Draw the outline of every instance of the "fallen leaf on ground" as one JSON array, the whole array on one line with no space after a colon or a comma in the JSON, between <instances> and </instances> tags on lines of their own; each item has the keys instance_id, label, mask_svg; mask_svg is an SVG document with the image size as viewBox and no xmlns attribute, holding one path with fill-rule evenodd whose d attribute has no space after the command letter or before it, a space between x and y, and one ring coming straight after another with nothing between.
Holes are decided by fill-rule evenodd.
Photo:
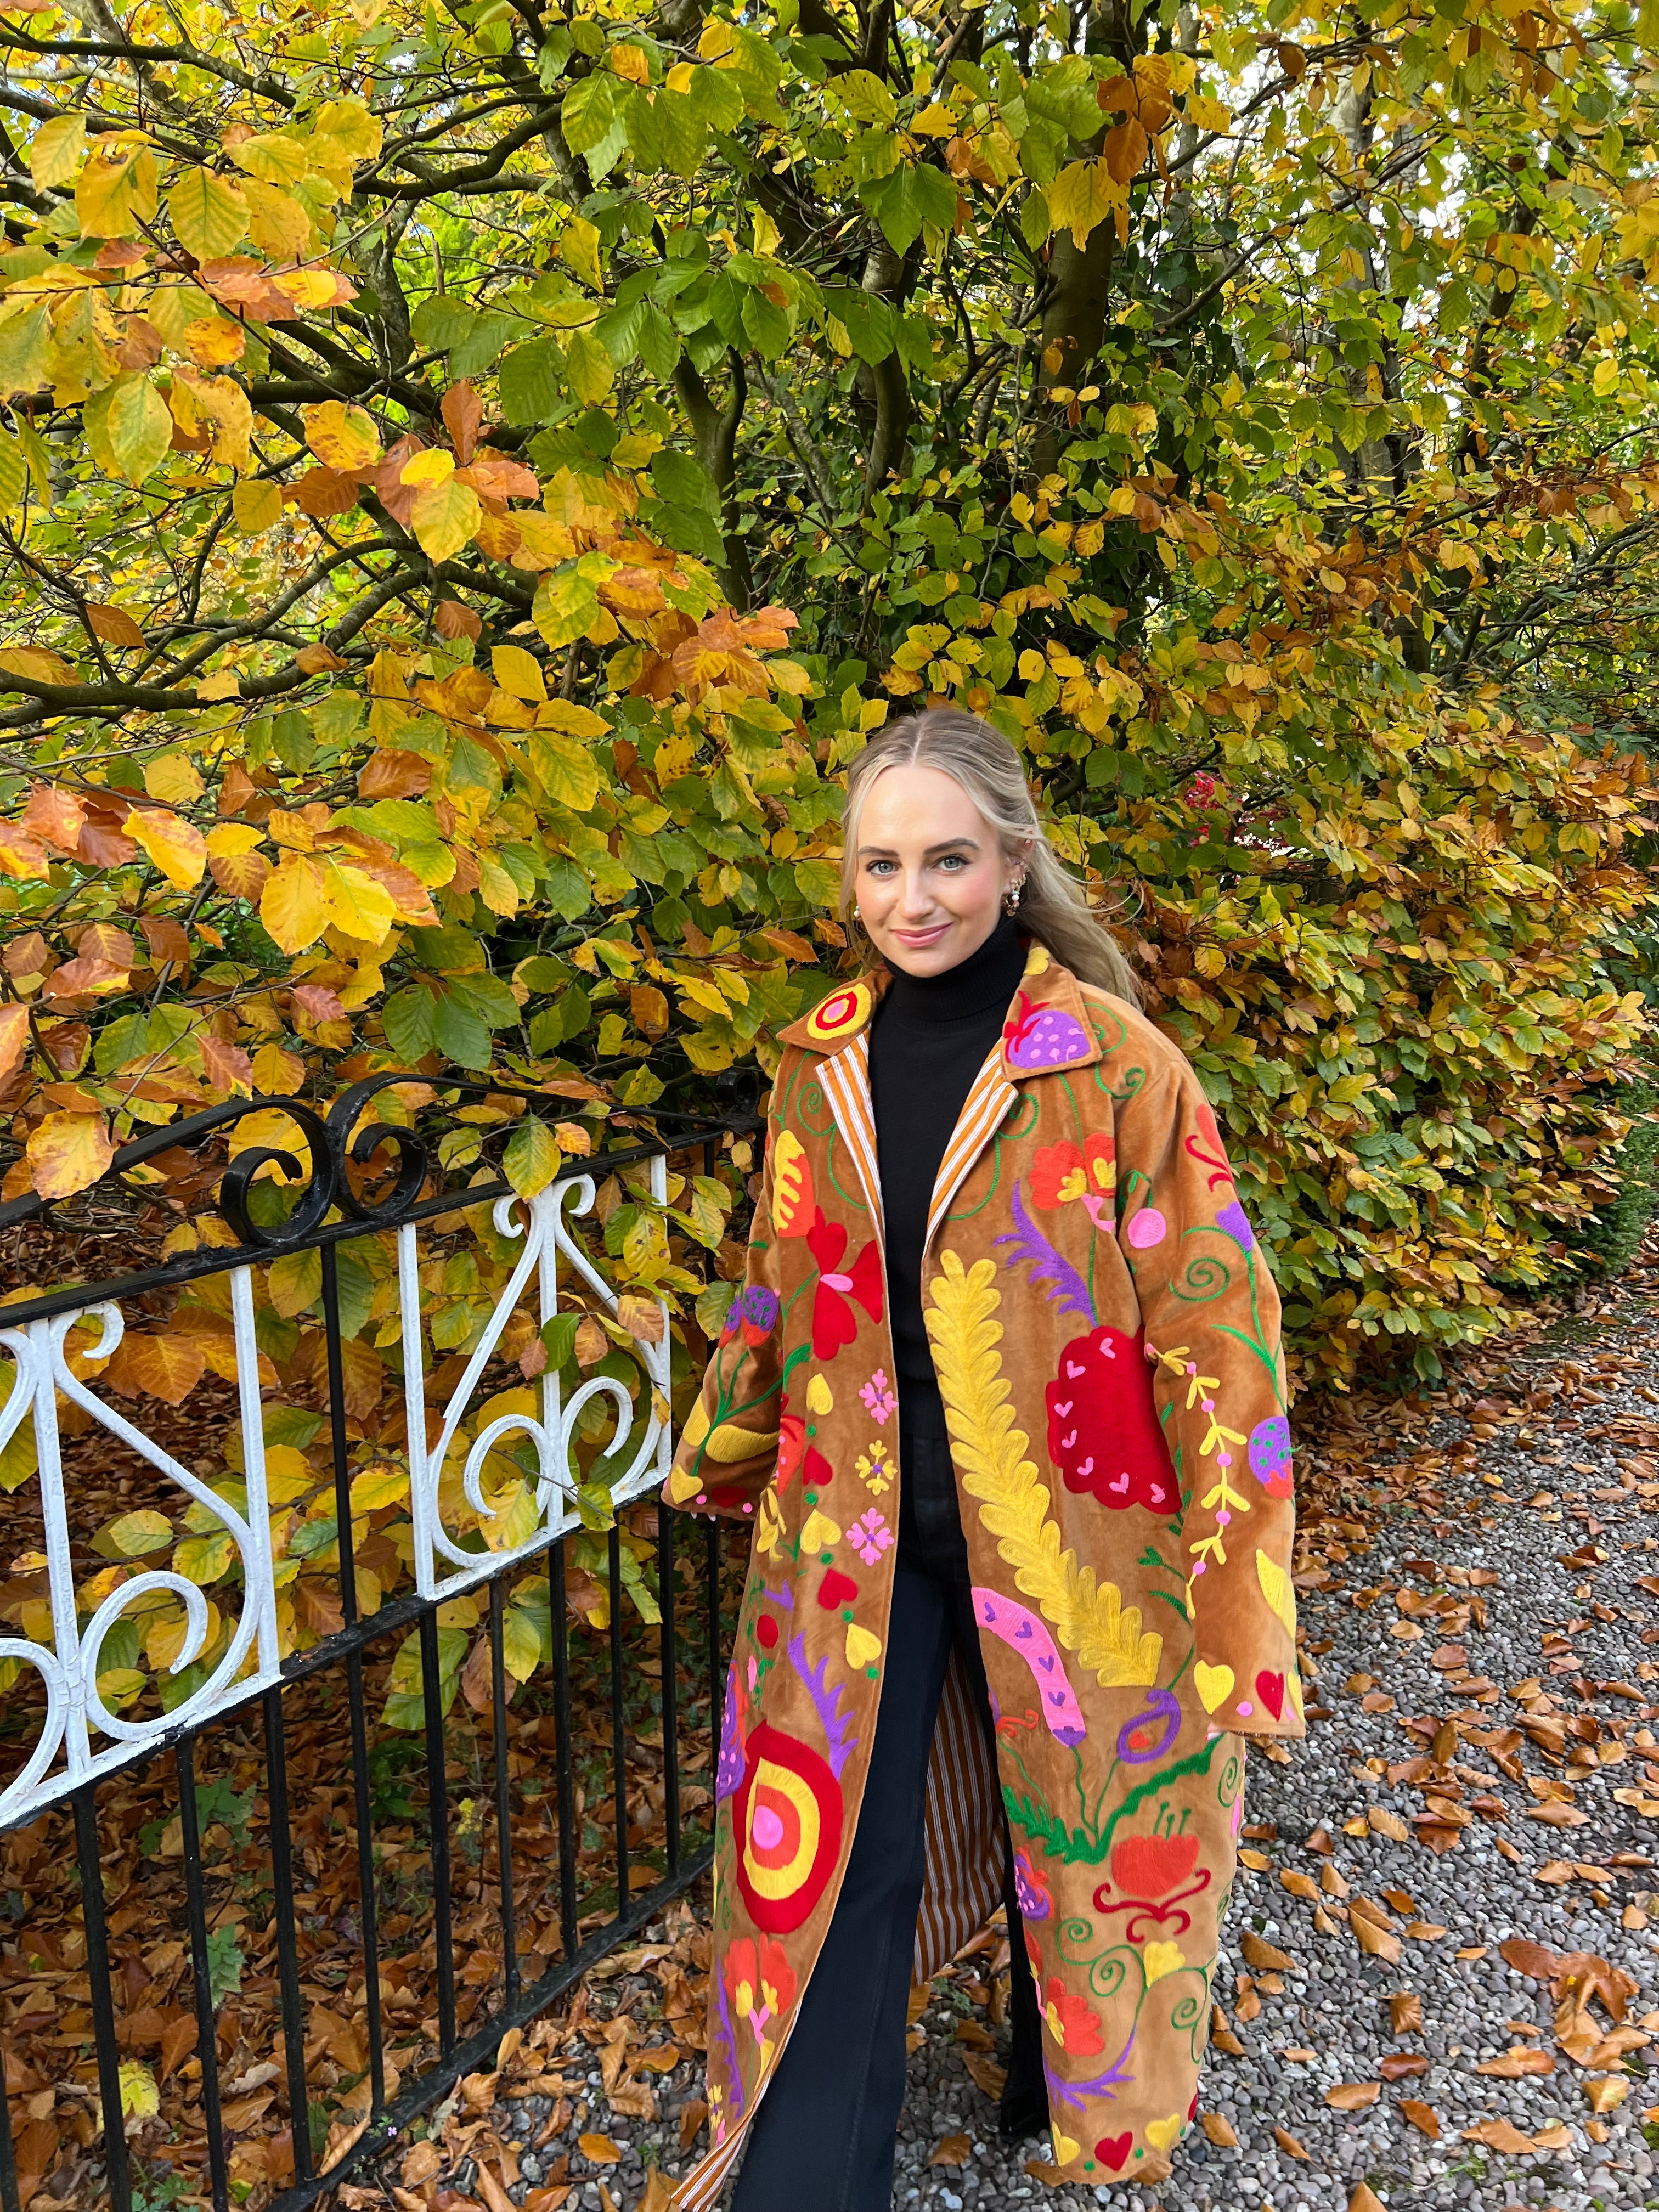
<instances>
[{"instance_id":1,"label":"fallen leaf on ground","mask_svg":"<svg viewBox=\"0 0 1659 2212\"><path fill-rule=\"evenodd\" d=\"M1437 2116L1431 2106L1418 2100L1405 2099L1401 2100L1398 2108L1402 2117L1413 2127L1431 2140L1438 2140L1441 2132Z\"/></svg>"},{"instance_id":2,"label":"fallen leaf on ground","mask_svg":"<svg viewBox=\"0 0 1659 2212\"><path fill-rule=\"evenodd\" d=\"M1367 2184L1362 2181L1356 2185L1348 2201L1348 2212L1385 2212L1381 2202Z\"/></svg>"},{"instance_id":3,"label":"fallen leaf on ground","mask_svg":"<svg viewBox=\"0 0 1659 2212\"><path fill-rule=\"evenodd\" d=\"M1514 2047L1499 2056L1480 2063L1476 2069L1477 2073L1492 2077L1513 2079L1533 2075L1547 2075L1554 2071L1553 2060L1550 2053L1541 2049Z\"/></svg>"},{"instance_id":4,"label":"fallen leaf on ground","mask_svg":"<svg viewBox=\"0 0 1659 2212\"><path fill-rule=\"evenodd\" d=\"M1479 2142L1492 2149L1515 2154L1532 2154L1536 2147L1533 2138L1524 2134L1506 2119L1490 2117L1482 2118L1473 2127L1462 2130L1463 2140Z\"/></svg>"},{"instance_id":5,"label":"fallen leaf on ground","mask_svg":"<svg viewBox=\"0 0 1659 2212\"><path fill-rule=\"evenodd\" d=\"M1000 2100L1006 2085L1006 2069L992 2059L975 2051L963 2051L963 2063L977 2087L993 2101Z\"/></svg>"},{"instance_id":6,"label":"fallen leaf on ground","mask_svg":"<svg viewBox=\"0 0 1659 2212\"><path fill-rule=\"evenodd\" d=\"M1200 2115L1200 2124L1203 2132L1212 2145L1223 2148L1237 2147L1237 2139L1233 2128L1222 2114L1206 2112Z\"/></svg>"},{"instance_id":7,"label":"fallen leaf on ground","mask_svg":"<svg viewBox=\"0 0 1659 2212\"><path fill-rule=\"evenodd\" d=\"M928 2159L929 2166L961 2166L967 2163L972 2153L971 2139L966 2134L957 2133L948 2136L940 2141Z\"/></svg>"},{"instance_id":8,"label":"fallen leaf on ground","mask_svg":"<svg viewBox=\"0 0 1659 2212\"><path fill-rule=\"evenodd\" d=\"M1420 2033L1422 2028L1421 1996L1414 1992L1401 1992L1391 1995L1389 1999L1391 2028L1394 2034L1399 2036L1410 2033Z\"/></svg>"},{"instance_id":9,"label":"fallen leaf on ground","mask_svg":"<svg viewBox=\"0 0 1659 2212\"><path fill-rule=\"evenodd\" d=\"M683 2151L690 2148L708 2117L708 2106L702 2100L694 2100L687 2102L681 2109L679 2130L679 2148Z\"/></svg>"},{"instance_id":10,"label":"fallen leaf on ground","mask_svg":"<svg viewBox=\"0 0 1659 2212\"><path fill-rule=\"evenodd\" d=\"M592 2163L607 2165L619 2162L623 2155L621 2147L608 2136L596 2133L585 2133L579 2136L577 2147L580 2153Z\"/></svg>"},{"instance_id":11,"label":"fallen leaf on ground","mask_svg":"<svg viewBox=\"0 0 1659 2212\"><path fill-rule=\"evenodd\" d=\"M1586 2081L1583 2086L1585 2096L1593 2111L1599 2115L1614 2109L1623 2102L1628 2094L1631 2085L1629 2080L1622 2077L1601 2076Z\"/></svg>"},{"instance_id":12,"label":"fallen leaf on ground","mask_svg":"<svg viewBox=\"0 0 1659 2212\"><path fill-rule=\"evenodd\" d=\"M1243 1932L1240 1941L1241 1952L1247 1964L1258 1971L1286 1972L1293 1970L1293 1960L1290 1955L1274 1947L1253 1930L1247 1929Z\"/></svg>"},{"instance_id":13,"label":"fallen leaf on ground","mask_svg":"<svg viewBox=\"0 0 1659 2212\"><path fill-rule=\"evenodd\" d=\"M1304 2161L1310 2161L1310 2154L1296 2137L1282 2127L1275 2126L1273 2131L1274 2139L1280 2149L1291 2158Z\"/></svg>"},{"instance_id":14,"label":"fallen leaf on ground","mask_svg":"<svg viewBox=\"0 0 1659 2212\"><path fill-rule=\"evenodd\" d=\"M1354 2111L1368 2106L1376 2102L1381 2093L1381 2081L1338 2083L1325 2094L1324 2102L1331 2108L1341 2111Z\"/></svg>"},{"instance_id":15,"label":"fallen leaf on ground","mask_svg":"<svg viewBox=\"0 0 1659 2212\"><path fill-rule=\"evenodd\" d=\"M1384 2055L1379 2063L1379 2072L1385 2082L1423 2074L1428 2070L1429 2061L1423 2054L1409 2052L1392 2052Z\"/></svg>"}]
</instances>

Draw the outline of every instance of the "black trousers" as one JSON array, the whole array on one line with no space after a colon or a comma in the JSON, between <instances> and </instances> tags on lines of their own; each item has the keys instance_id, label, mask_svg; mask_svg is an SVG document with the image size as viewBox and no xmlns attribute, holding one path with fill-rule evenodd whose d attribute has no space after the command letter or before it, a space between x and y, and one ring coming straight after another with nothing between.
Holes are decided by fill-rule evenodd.
<instances>
[{"instance_id":1,"label":"black trousers","mask_svg":"<svg viewBox=\"0 0 1659 2212\"><path fill-rule=\"evenodd\" d=\"M877 1730L849 1863L830 1927L781 2060L753 2122L732 2212L890 2212L896 2130L905 2091L907 2002L925 1866L924 1803L931 1742L952 1644L961 1651L989 1735L993 1728L948 1443L907 1435L901 1439L901 1503L893 1595ZM1012 1949L1014 2074L1041 2086L1040 2016L1019 1922L1011 1850L1006 1856L1004 1887Z\"/></svg>"}]
</instances>

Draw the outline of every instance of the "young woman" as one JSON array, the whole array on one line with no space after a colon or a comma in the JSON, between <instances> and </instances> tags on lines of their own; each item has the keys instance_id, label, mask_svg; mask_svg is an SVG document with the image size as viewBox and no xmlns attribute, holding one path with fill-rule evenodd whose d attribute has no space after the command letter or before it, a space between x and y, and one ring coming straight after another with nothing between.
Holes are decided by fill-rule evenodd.
<instances>
[{"instance_id":1,"label":"young woman","mask_svg":"<svg viewBox=\"0 0 1659 2212\"><path fill-rule=\"evenodd\" d=\"M746 2142L735 2212L888 2212L905 2075L906 2001L1005 1902L1014 1963L1006 2126L1050 2125L1055 2164L1082 2184L1158 2180L1195 2111L1218 1930L1233 1875L1246 1736L1302 1733L1290 1567L1293 1510L1277 1298L1198 1079L1178 1050L1135 1009L1133 981L1048 846L1014 749L969 714L933 709L884 732L849 769L842 893L879 960L783 1032L748 1265L666 1486L672 1503L750 1520L755 1535L719 1745L708 2088L713 2147L675 2199L690 2212L711 2205Z\"/></svg>"}]
</instances>

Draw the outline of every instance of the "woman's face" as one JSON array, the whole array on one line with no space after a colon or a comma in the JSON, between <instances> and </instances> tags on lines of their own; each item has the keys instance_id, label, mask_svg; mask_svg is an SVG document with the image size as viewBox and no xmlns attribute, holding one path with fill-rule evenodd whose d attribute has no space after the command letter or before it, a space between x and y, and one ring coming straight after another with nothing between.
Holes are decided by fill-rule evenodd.
<instances>
[{"instance_id":1,"label":"woman's face","mask_svg":"<svg viewBox=\"0 0 1659 2212\"><path fill-rule=\"evenodd\" d=\"M896 968L919 977L943 974L965 959L987 940L996 926L1005 893L1024 872L1004 857L997 835L954 778L931 767L912 765L890 768L877 778L862 805L856 857L856 902L865 929L880 953Z\"/></svg>"}]
</instances>

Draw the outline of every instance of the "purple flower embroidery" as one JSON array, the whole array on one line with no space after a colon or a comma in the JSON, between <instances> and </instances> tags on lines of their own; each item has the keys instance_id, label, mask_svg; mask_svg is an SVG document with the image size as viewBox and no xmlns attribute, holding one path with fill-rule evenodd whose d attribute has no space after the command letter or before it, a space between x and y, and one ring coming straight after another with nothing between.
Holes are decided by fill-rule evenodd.
<instances>
[{"instance_id":1,"label":"purple flower embroidery","mask_svg":"<svg viewBox=\"0 0 1659 2212\"><path fill-rule=\"evenodd\" d=\"M735 1667L728 1673L722 1719L721 1738L716 1771L716 1804L735 1794L741 1783L745 1764L744 1745L738 1730Z\"/></svg>"},{"instance_id":2,"label":"purple flower embroidery","mask_svg":"<svg viewBox=\"0 0 1659 2212\"><path fill-rule=\"evenodd\" d=\"M780 1310L778 1297L769 1286L751 1284L738 1293L729 1308L722 1328L722 1338L728 1340L741 1329L744 1343L752 1348L763 1342L776 1326Z\"/></svg>"},{"instance_id":3,"label":"purple flower embroidery","mask_svg":"<svg viewBox=\"0 0 1659 2212\"><path fill-rule=\"evenodd\" d=\"M1281 1415L1269 1415L1258 1423L1249 1437L1248 1449L1249 1463L1253 1473L1271 1497L1285 1498L1291 1494L1291 1441L1288 1421Z\"/></svg>"},{"instance_id":4,"label":"purple flower embroidery","mask_svg":"<svg viewBox=\"0 0 1659 2212\"><path fill-rule=\"evenodd\" d=\"M880 1425L887 1422L895 1412L896 1401L890 1381L883 1369L878 1369L860 1391L859 1395L872 1419Z\"/></svg>"},{"instance_id":5,"label":"purple flower embroidery","mask_svg":"<svg viewBox=\"0 0 1659 2212\"><path fill-rule=\"evenodd\" d=\"M1168 1689L1154 1688L1147 1690L1146 1708L1124 1724L1118 1735L1116 1749L1119 1759L1132 1765L1146 1765L1164 1754L1181 1726L1181 1705L1176 1695Z\"/></svg>"},{"instance_id":6,"label":"purple flower embroidery","mask_svg":"<svg viewBox=\"0 0 1659 2212\"><path fill-rule=\"evenodd\" d=\"M891 1532L880 1512L872 1507L849 1528L848 1540L866 1565L874 1565L894 1540Z\"/></svg>"},{"instance_id":7,"label":"purple flower embroidery","mask_svg":"<svg viewBox=\"0 0 1659 2212\"><path fill-rule=\"evenodd\" d=\"M1036 1873L1026 1851L1020 1848L1014 1852L1014 1866L1017 1900L1023 1920L1033 1921L1047 1918L1052 1911L1052 1900L1042 1877Z\"/></svg>"},{"instance_id":8,"label":"purple flower embroidery","mask_svg":"<svg viewBox=\"0 0 1659 2212\"><path fill-rule=\"evenodd\" d=\"M1091 1042L1076 1018L1060 1009L1044 1006L1033 1006L1024 991L1018 993L1014 1015L1004 1027L1005 1052L1010 1066L1026 1072L1040 1072L1072 1064L1089 1054Z\"/></svg>"},{"instance_id":9,"label":"purple flower embroidery","mask_svg":"<svg viewBox=\"0 0 1659 2212\"><path fill-rule=\"evenodd\" d=\"M1242 1206L1235 1199L1220 1208L1216 1218L1216 1226L1228 1235L1247 1253L1252 1249L1255 1240L1252 1228Z\"/></svg>"}]
</instances>

